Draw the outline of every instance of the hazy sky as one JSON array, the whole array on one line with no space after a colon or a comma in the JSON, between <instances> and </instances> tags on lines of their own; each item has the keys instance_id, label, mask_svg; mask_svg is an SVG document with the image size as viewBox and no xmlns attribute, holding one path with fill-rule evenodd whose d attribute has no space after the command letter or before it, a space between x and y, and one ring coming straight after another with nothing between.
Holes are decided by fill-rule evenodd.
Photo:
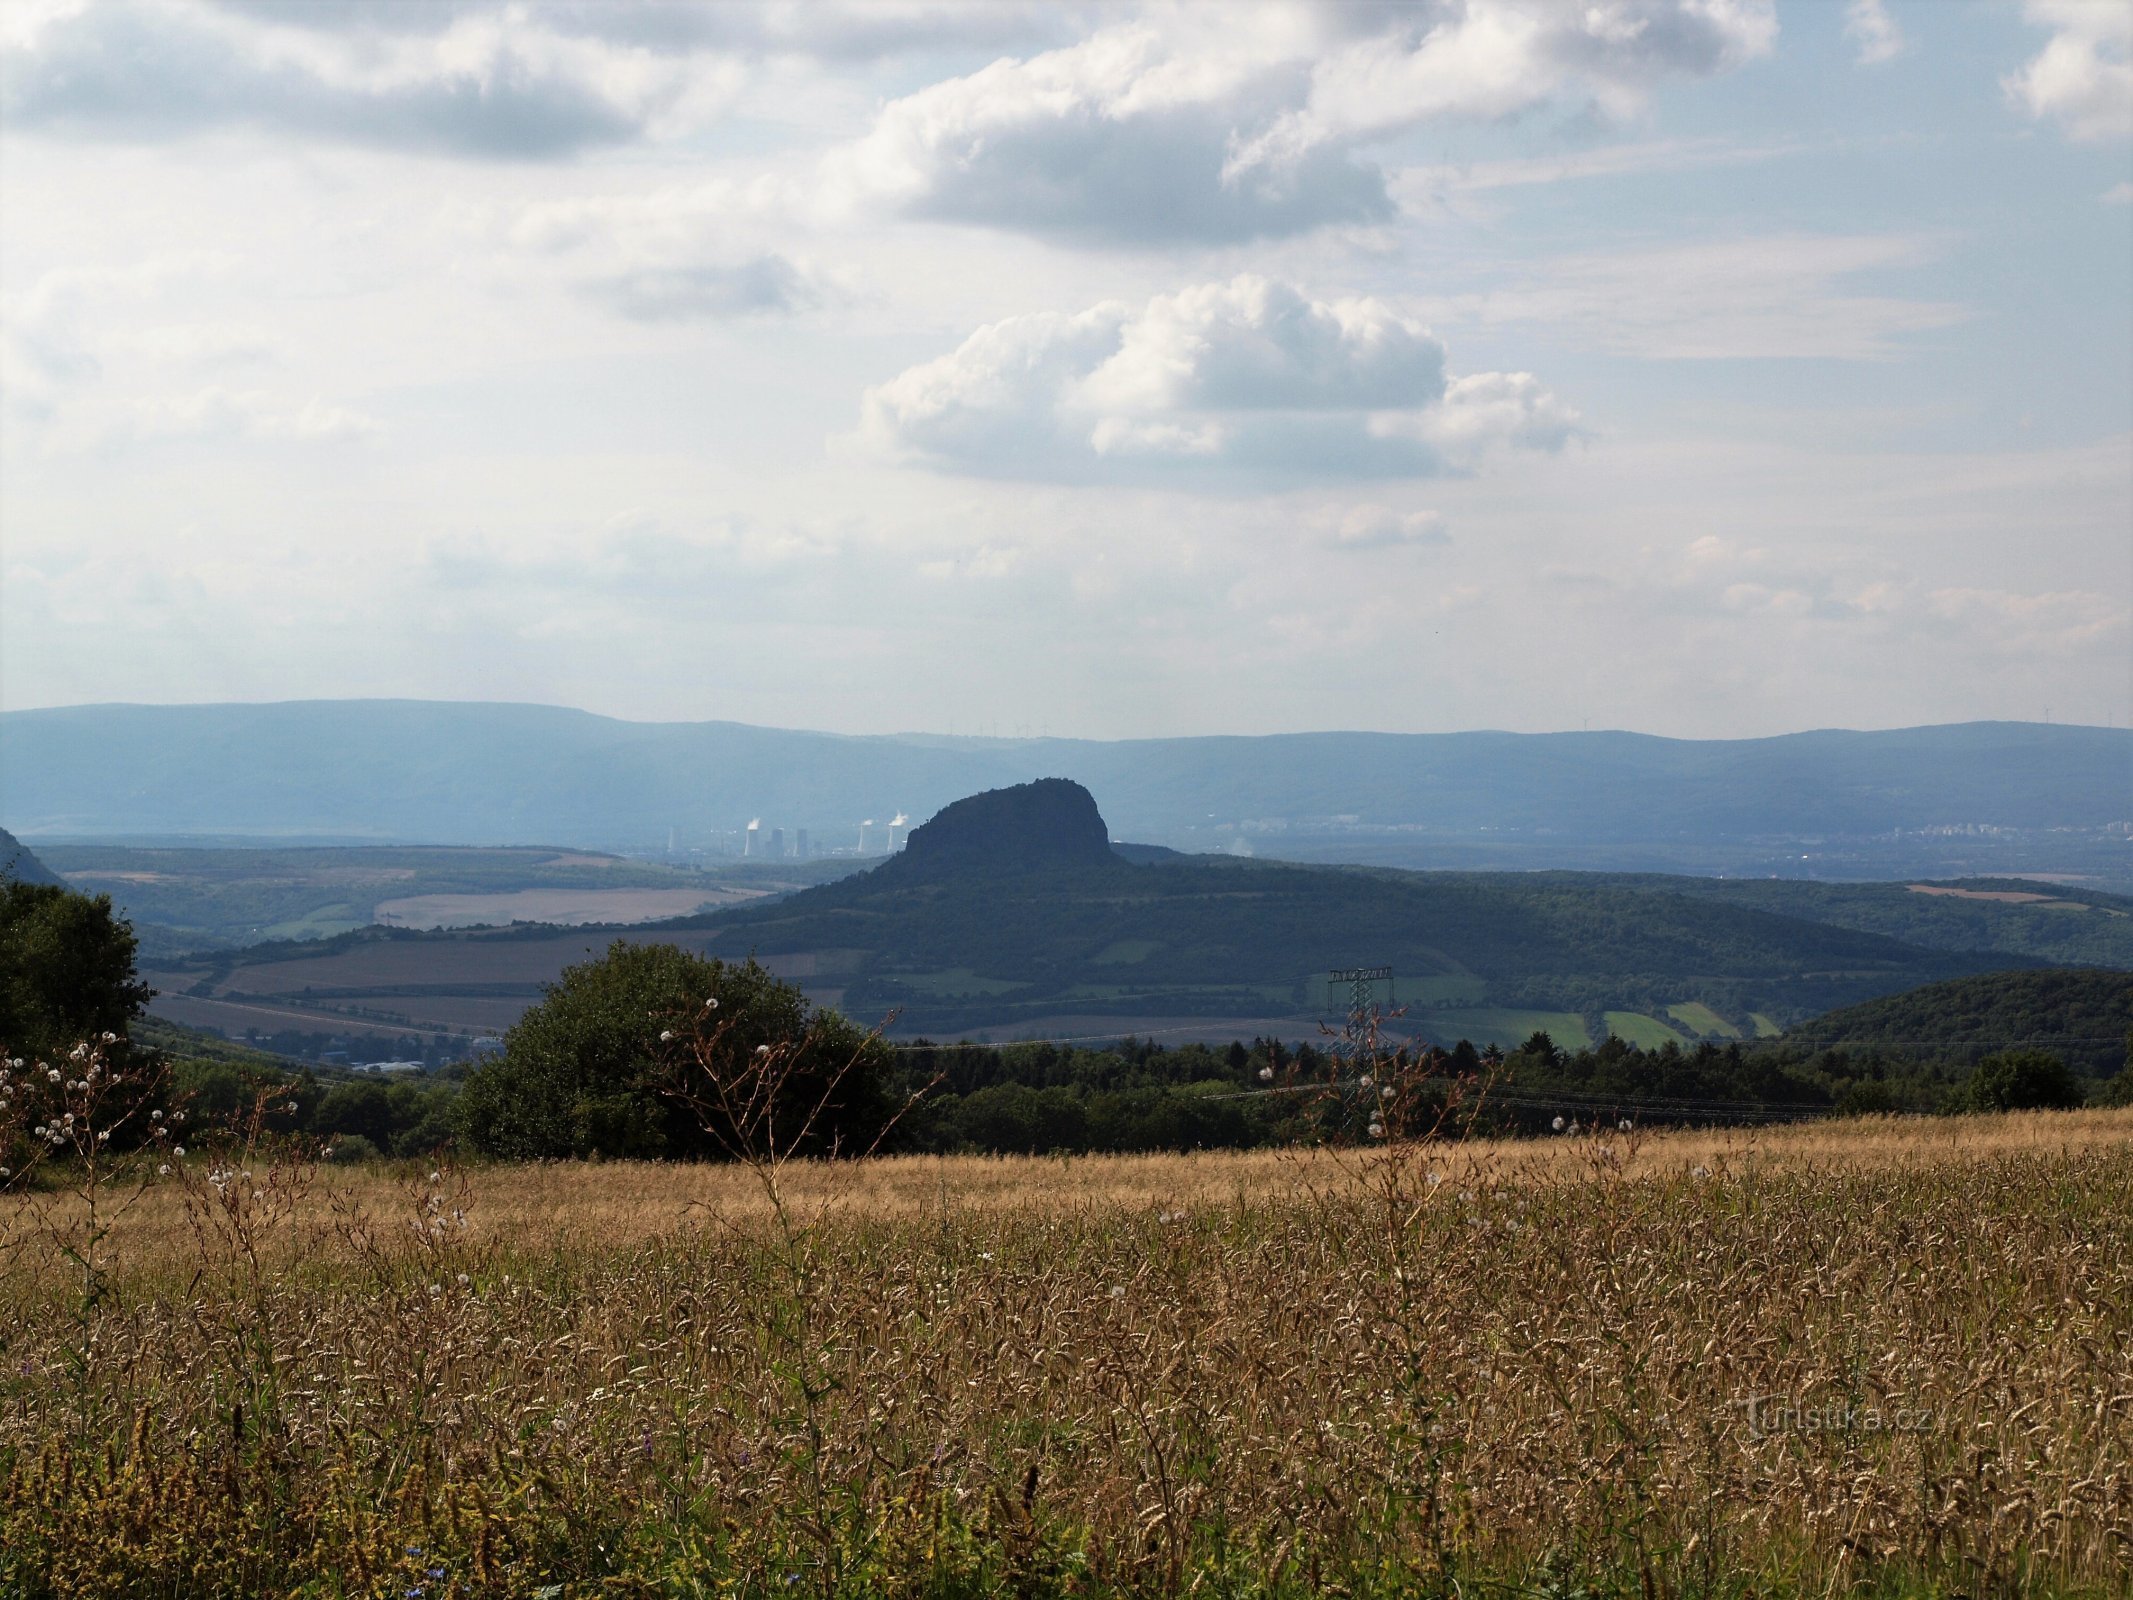
<instances>
[{"instance_id":1,"label":"hazy sky","mask_svg":"<svg viewBox=\"0 0 2133 1600\"><path fill-rule=\"evenodd\" d=\"M2133 4L1871 0L1434 0L1418 5L436 4L7 3L0 24L0 705L381 695L544 700L639 718L719 718L835 729L1127 735L1327 728L1622 727L1697 737L1999 717L2128 724L2133 698Z\"/></svg>"}]
</instances>

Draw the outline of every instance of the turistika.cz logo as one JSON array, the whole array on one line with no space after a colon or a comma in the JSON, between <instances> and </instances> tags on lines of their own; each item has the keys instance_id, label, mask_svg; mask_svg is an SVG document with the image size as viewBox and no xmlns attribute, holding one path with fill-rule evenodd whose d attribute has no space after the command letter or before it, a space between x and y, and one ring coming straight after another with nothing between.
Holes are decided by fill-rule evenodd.
<instances>
[{"instance_id":1,"label":"turistika.cz logo","mask_svg":"<svg viewBox=\"0 0 2133 1600\"><path fill-rule=\"evenodd\" d=\"M1915 1433L1931 1431L1935 1424L1931 1408L1902 1406L1888 1409L1847 1399L1811 1404L1803 1403L1799 1397L1782 1395L1753 1395L1733 1402L1745 1411L1750 1438L1757 1441L1785 1434L1872 1433Z\"/></svg>"}]
</instances>

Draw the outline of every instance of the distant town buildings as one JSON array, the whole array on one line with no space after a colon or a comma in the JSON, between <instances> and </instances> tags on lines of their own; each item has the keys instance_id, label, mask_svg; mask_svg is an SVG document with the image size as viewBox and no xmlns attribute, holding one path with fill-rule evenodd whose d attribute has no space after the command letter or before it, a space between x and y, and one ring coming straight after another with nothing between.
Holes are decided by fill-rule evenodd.
<instances>
[{"instance_id":1,"label":"distant town buildings","mask_svg":"<svg viewBox=\"0 0 2133 1600\"><path fill-rule=\"evenodd\" d=\"M738 856L750 860L799 862L828 858L876 857L901 851L906 846L913 824L907 814L899 810L885 823L873 817L859 823L856 839L842 844L827 843L811 828L776 825L763 817L751 818L742 828L710 831L699 835L700 843L670 842L669 856L680 860Z\"/></svg>"}]
</instances>

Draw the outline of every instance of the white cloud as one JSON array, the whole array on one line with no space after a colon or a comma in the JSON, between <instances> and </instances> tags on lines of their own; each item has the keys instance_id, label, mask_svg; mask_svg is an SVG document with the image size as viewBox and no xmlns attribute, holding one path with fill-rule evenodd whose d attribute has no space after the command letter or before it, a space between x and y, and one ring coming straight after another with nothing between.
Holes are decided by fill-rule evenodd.
<instances>
[{"instance_id":1,"label":"white cloud","mask_svg":"<svg viewBox=\"0 0 2133 1600\"><path fill-rule=\"evenodd\" d=\"M2110 205L2126 205L2133 204L2133 181L2126 181L2115 185L2101 196L2102 203Z\"/></svg>"},{"instance_id":2,"label":"white cloud","mask_svg":"<svg viewBox=\"0 0 2133 1600\"><path fill-rule=\"evenodd\" d=\"M0 96L15 130L149 141L217 128L252 127L303 137L452 156L510 160L554 159L639 138L655 115L703 91L705 72L649 54L518 25L510 13L452 12L435 31L348 36L295 26L307 13L291 8L265 10L263 21L168 0L118 0L48 17L35 31L0 48Z\"/></svg>"},{"instance_id":3,"label":"white cloud","mask_svg":"<svg viewBox=\"0 0 2133 1600\"><path fill-rule=\"evenodd\" d=\"M1634 114L1658 82L1670 77L1704 77L1733 69L1769 50L1777 33L1773 11L1756 0L1613 0L1609 3L1551 6L1487 3L1426 8L1420 20L1396 11L1396 26L1326 54L1312 65L1308 98L1240 146L1230 170L1285 166L1318 147L1380 138L1431 120L1506 118L1558 98L1586 100L1613 117Z\"/></svg>"},{"instance_id":4,"label":"white cloud","mask_svg":"<svg viewBox=\"0 0 2133 1600\"><path fill-rule=\"evenodd\" d=\"M211 0L105 0L93 6L17 2L0 32L0 97L16 130L147 142L214 129L249 128L302 138L461 158L546 162L681 132L727 115L744 95L791 66L856 65L927 51L1002 50L1057 42L1081 21L1075 8L1002 3L972 6L929 0L767 0L753 4L684 4L655 0L559 0L530 6L505 0Z\"/></svg>"},{"instance_id":5,"label":"white cloud","mask_svg":"<svg viewBox=\"0 0 2133 1600\"><path fill-rule=\"evenodd\" d=\"M2133 136L2133 8L2119 0L2025 0L2025 16L2034 24L2052 29L2052 36L2041 52L2004 83L2011 98L2034 118L2056 120L2070 137L2083 142Z\"/></svg>"},{"instance_id":6,"label":"white cloud","mask_svg":"<svg viewBox=\"0 0 2133 1600\"><path fill-rule=\"evenodd\" d=\"M1382 300L1315 301L1289 285L1246 276L1155 297L1140 308L1109 301L1077 314L1042 313L1006 319L980 329L949 354L911 368L865 395L861 436L890 457L973 474L1087 480L1220 470L1234 477L1425 476L1463 470L1500 442L1556 450L1575 428L1575 415L1527 373L1448 377L1443 346L1421 325Z\"/></svg>"},{"instance_id":7,"label":"white cloud","mask_svg":"<svg viewBox=\"0 0 2133 1600\"><path fill-rule=\"evenodd\" d=\"M872 131L832 165L845 187L911 215L999 226L1085 242L1217 241L1296 233L1327 224L1380 222L1392 213L1384 174L1357 150L1433 120L1497 120L1559 101L1626 115L1663 79L1723 72L1767 50L1776 27L1764 0L1601 0L1582 6L1535 7L1508 0L1445 1L1413 8L1266 5L1240 9L1185 8L1101 30L1074 45L934 84L885 106Z\"/></svg>"},{"instance_id":8,"label":"white cloud","mask_svg":"<svg viewBox=\"0 0 2133 1600\"><path fill-rule=\"evenodd\" d=\"M1857 46L1859 65L1878 65L1893 59L1903 52L1906 43L1900 29L1888 13L1883 0L1851 0L1846 12L1845 33Z\"/></svg>"},{"instance_id":9,"label":"white cloud","mask_svg":"<svg viewBox=\"0 0 2133 1600\"><path fill-rule=\"evenodd\" d=\"M1444 515L1432 510L1401 512L1376 504L1350 506L1336 517L1327 520L1322 542L1330 548L1355 551L1399 547L1441 547L1451 541Z\"/></svg>"}]
</instances>

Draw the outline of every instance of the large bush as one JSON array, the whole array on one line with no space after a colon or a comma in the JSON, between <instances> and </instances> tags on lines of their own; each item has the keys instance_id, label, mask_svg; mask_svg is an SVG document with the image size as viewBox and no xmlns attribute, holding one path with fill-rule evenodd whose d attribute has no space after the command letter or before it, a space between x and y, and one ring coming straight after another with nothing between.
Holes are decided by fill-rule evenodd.
<instances>
[{"instance_id":1,"label":"large bush","mask_svg":"<svg viewBox=\"0 0 2133 1600\"><path fill-rule=\"evenodd\" d=\"M1982 1058L1961 1091L1958 1109L1979 1112L2036 1109L2066 1109L2080 1106L2085 1098L2081 1087L2059 1056L2036 1050L2011 1050Z\"/></svg>"},{"instance_id":2,"label":"large bush","mask_svg":"<svg viewBox=\"0 0 2133 1600\"><path fill-rule=\"evenodd\" d=\"M108 896L87 896L61 886L8 881L0 884L0 1045L9 1054L57 1059L78 1043L110 1032L124 1034L153 992L135 974L136 941L130 924L115 915Z\"/></svg>"},{"instance_id":3,"label":"large bush","mask_svg":"<svg viewBox=\"0 0 2133 1600\"><path fill-rule=\"evenodd\" d=\"M719 1061L745 1066L764 1045L790 1063L781 1090L797 1116L829 1100L804 1143L809 1150L865 1148L884 1121L889 1051L834 1011L814 1011L803 994L753 961L731 965L673 947L615 942L603 957L569 968L505 1036L502 1056L470 1073L459 1100L459 1129L475 1152L511 1159L601 1156L624 1158L723 1156L728 1153L727 1129L705 1125L709 1113L672 1095L703 1070L692 1049L715 1026Z\"/></svg>"}]
</instances>

